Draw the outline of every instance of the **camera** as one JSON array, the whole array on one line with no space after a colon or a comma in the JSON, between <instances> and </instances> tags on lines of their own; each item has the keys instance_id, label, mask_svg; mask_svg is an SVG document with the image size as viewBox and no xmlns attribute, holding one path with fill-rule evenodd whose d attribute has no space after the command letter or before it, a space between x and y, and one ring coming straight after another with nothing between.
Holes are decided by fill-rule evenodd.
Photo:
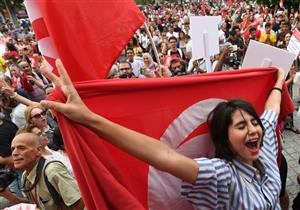
<instances>
[{"instance_id":1,"label":"camera","mask_svg":"<svg viewBox=\"0 0 300 210\"><path fill-rule=\"evenodd\" d=\"M234 69L239 69L240 64L241 64L238 58L237 59L237 55L235 51L234 53L231 53L228 58L228 62L227 62L229 66L233 68Z\"/></svg>"},{"instance_id":2,"label":"camera","mask_svg":"<svg viewBox=\"0 0 300 210\"><path fill-rule=\"evenodd\" d=\"M239 69L240 63L240 61L234 57L229 57L228 65L234 69Z\"/></svg>"},{"instance_id":3,"label":"camera","mask_svg":"<svg viewBox=\"0 0 300 210\"><path fill-rule=\"evenodd\" d=\"M119 78L130 78L128 73L124 73L120 75Z\"/></svg>"},{"instance_id":4,"label":"camera","mask_svg":"<svg viewBox=\"0 0 300 210\"><path fill-rule=\"evenodd\" d=\"M17 177L18 176L16 172L14 170L8 169L1 169L0 172L0 192L4 191Z\"/></svg>"}]
</instances>

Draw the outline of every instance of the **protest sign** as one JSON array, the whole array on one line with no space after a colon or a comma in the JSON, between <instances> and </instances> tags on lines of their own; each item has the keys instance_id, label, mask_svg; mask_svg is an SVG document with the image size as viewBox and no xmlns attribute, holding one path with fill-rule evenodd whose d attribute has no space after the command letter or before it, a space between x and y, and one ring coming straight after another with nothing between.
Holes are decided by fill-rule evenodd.
<instances>
[{"instance_id":1,"label":"protest sign","mask_svg":"<svg viewBox=\"0 0 300 210\"><path fill-rule=\"evenodd\" d=\"M295 54L292 53L285 50L281 49L265 44L255 41L251 40L247 50L245 56L242 66L242 68L268 67L269 66L280 67L284 69L287 77L287 75L290 69L295 58Z\"/></svg>"},{"instance_id":2,"label":"protest sign","mask_svg":"<svg viewBox=\"0 0 300 210\"><path fill-rule=\"evenodd\" d=\"M287 49L288 51L297 55L299 55L300 49L300 33L296 28L293 32L293 34L289 42Z\"/></svg>"},{"instance_id":3,"label":"protest sign","mask_svg":"<svg viewBox=\"0 0 300 210\"><path fill-rule=\"evenodd\" d=\"M192 49L192 55L193 59L196 59L205 58L207 65L207 70L211 69L210 61L209 57L219 53L219 47L218 28L218 24L220 20L220 17L204 16L192 16L190 19L191 27Z\"/></svg>"},{"instance_id":4,"label":"protest sign","mask_svg":"<svg viewBox=\"0 0 300 210\"><path fill-rule=\"evenodd\" d=\"M0 40L0 55L3 56L6 51L6 43L4 37L1 37Z\"/></svg>"}]
</instances>

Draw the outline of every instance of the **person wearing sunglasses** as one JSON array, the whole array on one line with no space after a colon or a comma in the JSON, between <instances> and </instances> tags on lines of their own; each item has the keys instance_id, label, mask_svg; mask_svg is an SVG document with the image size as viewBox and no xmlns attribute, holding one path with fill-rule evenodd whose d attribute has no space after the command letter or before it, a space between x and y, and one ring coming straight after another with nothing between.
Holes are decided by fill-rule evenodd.
<instances>
[{"instance_id":1,"label":"person wearing sunglasses","mask_svg":"<svg viewBox=\"0 0 300 210\"><path fill-rule=\"evenodd\" d=\"M58 125L51 112L41 108L41 106L37 104L34 104L27 107L26 108L24 114L25 112L25 119L27 124L31 124L34 125L47 135L49 142L48 146L49 148L54 150L58 150L58 148L53 142L53 134L54 128L58 127Z\"/></svg>"}]
</instances>

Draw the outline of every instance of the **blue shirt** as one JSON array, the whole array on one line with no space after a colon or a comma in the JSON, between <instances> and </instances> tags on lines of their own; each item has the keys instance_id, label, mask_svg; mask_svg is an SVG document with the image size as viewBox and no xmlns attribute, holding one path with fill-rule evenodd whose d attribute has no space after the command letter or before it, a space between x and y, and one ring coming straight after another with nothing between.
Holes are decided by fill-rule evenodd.
<instances>
[{"instance_id":1,"label":"blue shirt","mask_svg":"<svg viewBox=\"0 0 300 210\"><path fill-rule=\"evenodd\" d=\"M228 161L216 158L212 159L202 158L196 159L199 166L199 173L195 184L191 184L183 182L181 190L182 196L192 203L195 209L208 210L214 209L250 210L280 210L279 197L281 186L281 182L278 168L276 160L278 148L275 130L277 121L277 114L270 110L266 110L261 117L265 131L263 139L263 145L260 151L259 159L255 161L256 167L251 166L238 160Z\"/></svg>"}]
</instances>

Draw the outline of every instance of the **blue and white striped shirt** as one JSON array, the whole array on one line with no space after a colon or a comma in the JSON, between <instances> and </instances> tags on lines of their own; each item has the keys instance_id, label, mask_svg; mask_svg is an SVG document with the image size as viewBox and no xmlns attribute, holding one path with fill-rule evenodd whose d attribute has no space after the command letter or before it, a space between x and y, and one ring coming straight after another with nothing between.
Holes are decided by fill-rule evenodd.
<instances>
[{"instance_id":1,"label":"blue and white striped shirt","mask_svg":"<svg viewBox=\"0 0 300 210\"><path fill-rule=\"evenodd\" d=\"M195 184L191 184L183 182L181 190L182 196L192 203L195 209L208 210L226 209L227 210L280 210L279 198L281 183L279 172L276 160L278 148L275 130L277 121L277 114L270 110L266 110L261 117L261 118L265 131L263 143L263 146L260 151L259 159L255 161L259 170L238 160L233 160L232 162L216 158L212 159L202 158L196 159L199 166L199 173Z\"/></svg>"}]
</instances>

